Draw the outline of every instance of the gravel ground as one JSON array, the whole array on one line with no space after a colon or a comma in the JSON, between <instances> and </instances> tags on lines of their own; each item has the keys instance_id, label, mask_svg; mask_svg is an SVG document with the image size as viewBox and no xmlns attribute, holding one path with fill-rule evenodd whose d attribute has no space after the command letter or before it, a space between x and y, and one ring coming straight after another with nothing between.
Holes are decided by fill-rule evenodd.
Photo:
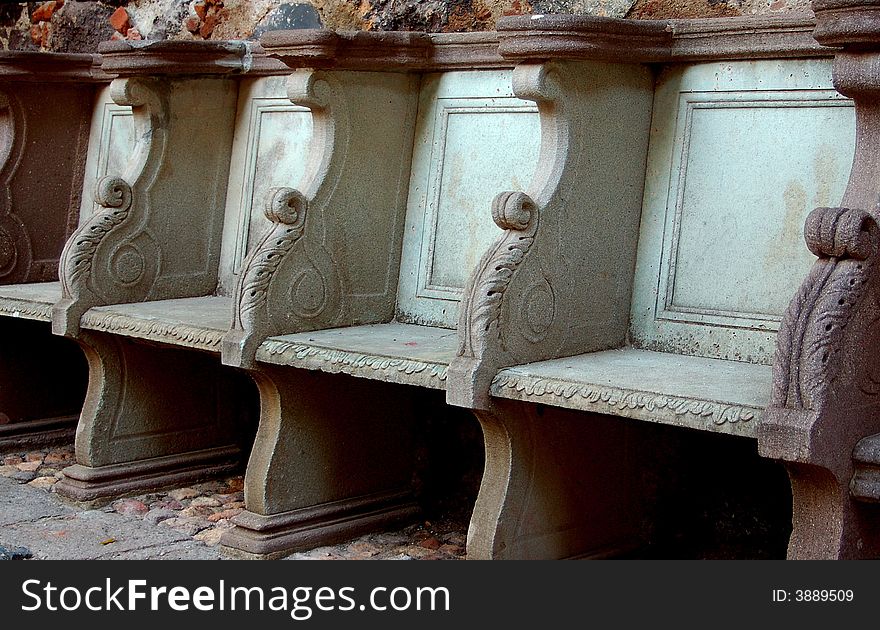
<instances>
[{"instance_id":1,"label":"gravel ground","mask_svg":"<svg viewBox=\"0 0 880 630\"><path fill-rule=\"evenodd\" d=\"M33 520L16 521L2 511L18 511L18 505L0 505L0 526L7 519L6 533L0 530L0 551L16 549L15 557L31 554L33 558L73 557L83 547L82 536L94 538L103 553L92 552L88 557L219 557L219 541L223 531L233 526L229 520L244 509L243 479L240 475L177 488L120 499L99 510L89 510L63 503L63 514L52 512L50 507L35 511ZM290 559L316 560L371 559L405 559L446 560L465 558L466 519L450 517L418 523L396 531L371 534L339 545L323 547L291 555ZM63 468L74 463L73 446L14 453L0 456L0 475L23 486L16 502L59 502L52 492ZM114 536L114 529L136 538L138 530L156 535L146 547L134 546L114 555L114 549L122 547ZM40 519L47 518L59 520L50 533ZM79 548L65 551L63 544L65 537ZM79 534L69 536L64 528L75 528ZM20 549L22 539L28 542L24 551ZM12 531L28 526L30 531ZM39 536L31 530L41 527Z\"/></svg>"}]
</instances>

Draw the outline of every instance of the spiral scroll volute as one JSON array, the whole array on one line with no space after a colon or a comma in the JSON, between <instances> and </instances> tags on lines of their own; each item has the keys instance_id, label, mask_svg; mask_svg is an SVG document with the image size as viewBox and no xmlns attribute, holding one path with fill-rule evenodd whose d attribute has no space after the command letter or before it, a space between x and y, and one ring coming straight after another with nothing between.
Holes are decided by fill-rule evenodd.
<instances>
[{"instance_id":1,"label":"spiral scroll volute","mask_svg":"<svg viewBox=\"0 0 880 630\"><path fill-rule=\"evenodd\" d=\"M267 195L264 211L267 218L274 223L278 223L294 227L302 227L304 223L308 206L308 200L300 191L287 187L272 188Z\"/></svg>"},{"instance_id":2,"label":"spiral scroll volute","mask_svg":"<svg viewBox=\"0 0 880 630\"><path fill-rule=\"evenodd\" d=\"M865 260L877 252L879 234L876 219L866 211L857 209L820 207L812 211L806 220L804 232L806 244L812 253L819 257L850 258L860 260Z\"/></svg>"},{"instance_id":3,"label":"spiral scroll volute","mask_svg":"<svg viewBox=\"0 0 880 630\"><path fill-rule=\"evenodd\" d=\"M494 199L492 205L492 218L501 229L523 231L528 229L537 220L537 207L533 200L525 193L513 191L500 193Z\"/></svg>"},{"instance_id":4,"label":"spiral scroll volute","mask_svg":"<svg viewBox=\"0 0 880 630\"><path fill-rule=\"evenodd\" d=\"M95 188L95 202L100 206L106 208L123 208L131 205L132 195L131 186L122 178L114 176L105 176L98 181Z\"/></svg>"}]
</instances>

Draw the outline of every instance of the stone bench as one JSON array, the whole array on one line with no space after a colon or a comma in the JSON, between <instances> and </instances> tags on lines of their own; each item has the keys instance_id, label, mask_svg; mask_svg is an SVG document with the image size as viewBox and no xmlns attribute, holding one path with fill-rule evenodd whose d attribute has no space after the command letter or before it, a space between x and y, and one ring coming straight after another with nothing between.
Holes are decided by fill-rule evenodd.
<instances>
[{"instance_id":1,"label":"stone bench","mask_svg":"<svg viewBox=\"0 0 880 630\"><path fill-rule=\"evenodd\" d=\"M53 307L53 329L78 340L90 361L90 382L77 436L77 465L68 468L56 492L83 502L225 472L240 464L249 447L256 408L248 375L219 364L220 342L231 329L235 286L241 276L242 259L252 246L259 247L265 228L292 235L303 226L296 216L296 199L278 185L296 185L325 174L325 156L313 146L335 133L339 147L364 158L333 166L332 177L347 182L336 191L329 185L319 201L355 217L346 220L353 235L365 235L347 248L369 258L375 242L403 219L397 209L403 185L392 182L396 172L406 178L415 109L415 75L405 72L335 71L329 84L318 71L294 75L287 95L288 67L240 44L188 44L168 42L141 47L121 43L101 46L104 69L120 76L111 86L115 103L132 106L137 144L125 172L100 180L95 193L101 210L69 240L61 266L63 296ZM361 304L369 313L385 308L383 296L364 295ZM364 200L389 212L352 214L351 207ZM404 49L412 39L423 50L429 38L404 34L397 38ZM345 118L329 121L325 110L337 112L343 103ZM375 163L376 159L392 179L378 177ZM326 248L308 254L326 260Z\"/></svg>"},{"instance_id":2,"label":"stone bench","mask_svg":"<svg viewBox=\"0 0 880 630\"><path fill-rule=\"evenodd\" d=\"M319 48L304 32L264 35L262 47L292 66L326 66L326 77L359 63L385 71L421 72L412 156L402 165L401 199L399 220L380 231L365 233L373 253L354 256L358 233L348 225L353 211L381 217L387 210L378 204L357 202L366 192L332 170L371 154L342 154L327 139L327 174L305 191L287 191L306 227L289 240L290 228L281 222L249 258L236 293L236 322L222 344L223 363L249 369L260 386L261 420L245 479L246 512L234 519L235 526L221 541L230 553L269 557L347 537L415 514L413 428L426 416L458 413L442 401L450 395L448 373L462 340L461 322L480 315L486 324L498 322L491 305L476 304L467 279L481 270L495 269L499 297L505 281L534 241L539 208L549 208L543 220L550 257L569 256L605 229L609 256L627 256L627 239L614 237L637 226L644 162L612 150L612 142L646 150L653 82L648 68L588 62L554 66L537 63L511 71L512 63L497 56L497 42L435 37L425 54L414 45L405 55L391 48L399 34L372 41L362 36L332 36ZM323 190L339 192L344 186L353 201L335 208L323 201ZM547 293L543 274L530 275L530 293L540 300ZM573 313L584 300L572 293L560 297L559 309ZM612 221L597 210L612 197L620 203L621 211ZM564 200L568 197L588 200L575 223ZM524 188L534 176L540 184L533 197L504 191ZM596 283L597 294L614 301L616 289ZM595 165L595 177L583 178L578 163ZM370 296L382 296L382 308L364 309ZM363 47L362 53L340 62L340 55ZM534 312L537 336L544 316ZM386 172L381 185L391 186ZM377 147L388 140L377 136Z\"/></svg>"},{"instance_id":3,"label":"stone bench","mask_svg":"<svg viewBox=\"0 0 880 630\"><path fill-rule=\"evenodd\" d=\"M281 221L247 260L234 300L237 319L222 343L223 363L249 369L260 387L261 420L246 476L246 509L222 540L228 551L266 557L341 538L412 513L410 426L432 401L423 391L444 390L446 402L473 410L483 426L487 464L469 532L469 558L544 558L608 555L639 543L639 451L627 447L646 440L638 426L614 415L757 439L770 398L775 341L786 305L811 265L798 235L811 207L832 204L843 190L853 145L853 107L831 84L831 52L811 39L812 23L801 19L644 22L534 15L499 22L500 52L515 67L503 98L536 103L541 134L538 152L525 115L511 122L504 106L494 112L504 132L482 142L482 160L473 158L474 128L459 138L463 145L450 148L450 117L439 124L422 91L404 224L379 244L402 243L399 260L392 249L373 259L354 259L325 243L344 243L345 221L327 221L321 186L345 186L345 179L324 176L306 190L280 193L304 229ZM292 66L334 67L337 51L357 48L358 38L333 38L321 46L299 32L265 37L263 46ZM405 64L400 55L375 48L358 56L367 63ZM387 299L385 313L359 311L357 298L380 293ZM725 175L726 151L744 165L737 178ZM470 55L469 74L489 86ZM500 235L492 236L487 198ZM453 166L466 155L472 171ZM332 174L335 144L323 173Z\"/></svg>"},{"instance_id":4,"label":"stone bench","mask_svg":"<svg viewBox=\"0 0 880 630\"><path fill-rule=\"evenodd\" d=\"M587 249L592 275L632 283L631 302L614 311L597 300L568 323L592 328L590 339L614 322L625 328L602 345L566 357L544 360L536 355L492 373L491 400L474 398L486 437L487 465L469 536L470 557L559 557L608 554L637 538L648 500L639 481L650 446L632 422L610 420L615 416L736 436L754 441L761 455L784 462L790 475L793 529L787 550L790 558L874 557L878 552L877 509L860 501L877 501L878 427L872 359L876 315L871 270L876 251L876 122L873 108L877 93L876 36L864 12L816 2L816 40L844 51L816 48L808 23L739 21L671 22L666 51L630 44L622 58L658 65L640 229L629 233L636 259L610 260L599 250ZM502 53L515 58L543 55L580 58L606 54L625 25L572 18L512 18L499 24ZM460 353L453 365L473 366L468 353ZM496 352L503 335L494 337L483 355ZM528 258L517 273L539 262Z\"/></svg>"},{"instance_id":5,"label":"stone bench","mask_svg":"<svg viewBox=\"0 0 880 630\"><path fill-rule=\"evenodd\" d=\"M56 489L63 497L90 502L234 470L240 464L252 436L251 386L247 378L223 369L207 354L146 343L150 337L164 334L189 348L210 346L210 331L195 331L187 325L191 318L228 309L227 291L251 235L250 215L261 186L271 182L276 160L297 169L310 131L304 110L284 99L284 66L270 61L243 43L194 43L164 42L138 46L117 42L101 45L102 68L115 77L93 130L89 164L100 177L82 202L84 219L67 243L60 265L61 287L51 304L53 331L76 339L89 361L89 382L76 439L77 464L67 469ZM276 128L285 124L300 132L290 141L279 141ZM175 303L188 300L196 307L174 310Z\"/></svg>"},{"instance_id":6,"label":"stone bench","mask_svg":"<svg viewBox=\"0 0 880 630\"><path fill-rule=\"evenodd\" d=\"M0 346L0 449L23 448L72 438L85 390L86 365L74 343L51 336L47 323L51 306L58 294L57 266L65 240L76 229L83 179L88 177L84 157L89 139L90 118L96 93L111 79L101 71L95 55L1 52L0 57L0 310L3 342Z\"/></svg>"}]
</instances>

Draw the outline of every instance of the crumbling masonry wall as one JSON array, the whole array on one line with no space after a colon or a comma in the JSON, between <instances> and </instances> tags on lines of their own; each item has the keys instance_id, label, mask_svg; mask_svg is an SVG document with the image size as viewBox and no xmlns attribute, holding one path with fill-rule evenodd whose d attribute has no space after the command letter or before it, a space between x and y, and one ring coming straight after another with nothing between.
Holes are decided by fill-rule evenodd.
<instances>
[{"instance_id":1,"label":"crumbling masonry wall","mask_svg":"<svg viewBox=\"0 0 880 630\"><path fill-rule=\"evenodd\" d=\"M254 39L267 30L290 28L326 28L350 30L414 30L436 32L454 32L492 30L499 16L514 14L555 13L650 19L714 17L773 14L809 11L809 0L300 0L293 2L286 0L115 0L93 1L51 0L46 2L0 3L0 48L11 50L46 50L58 52L94 52L101 41L114 38L157 40L164 39Z\"/></svg>"}]
</instances>

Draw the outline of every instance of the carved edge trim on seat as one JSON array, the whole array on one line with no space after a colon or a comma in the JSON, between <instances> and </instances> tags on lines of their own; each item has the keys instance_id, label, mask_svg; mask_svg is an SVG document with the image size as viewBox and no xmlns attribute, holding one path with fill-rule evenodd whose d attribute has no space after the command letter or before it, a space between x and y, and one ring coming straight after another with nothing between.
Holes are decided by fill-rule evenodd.
<instances>
[{"instance_id":1,"label":"carved edge trim on seat","mask_svg":"<svg viewBox=\"0 0 880 630\"><path fill-rule=\"evenodd\" d=\"M672 396L650 392L609 387L536 377L518 373L510 370L502 370L493 380L491 390L493 396L534 403L543 403L571 409L596 412L688 427L751 437L755 437L756 425L764 411L759 408L691 398Z\"/></svg>"},{"instance_id":2,"label":"carved edge trim on seat","mask_svg":"<svg viewBox=\"0 0 880 630\"><path fill-rule=\"evenodd\" d=\"M221 331L183 324L150 320L114 313L91 310L85 313L82 318L82 327L91 330L113 333L119 335L165 343L172 342L176 345L212 352L218 352L225 331Z\"/></svg>"},{"instance_id":3,"label":"carved edge trim on seat","mask_svg":"<svg viewBox=\"0 0 880 630\"><path fill-rule=\"evenodd\" d=\"M95 186L95 201L102 208L70 237L65 245L59 265L59 277L62 288L62 298L53 310L53 333L76 337L82 316L90 307L123 300L113 299L118 291L135 292L135 297L145 297L144 285L150 285L157 272L158 260L151 260L138 251L140 258L132 263L141 265L136 284L127 281L127 270L118 266L126 260L117 260L115 266L111 259L114 252L106 253L107 269L95 269L96 258L115 232L130 227L135 231L144 221L149 209L149 189L163 163L167 139L168 104L155 81L147 78L115 79L111 86L111 97L116 104L131 106L138 141L124 177L103 177ZM103 274L102 283L94 282L95 273Z\"/></svg>"},{"instance_id":4,"label":"carved edge trim on seat","mask_svg":"<svg viewBox=\"0 0 880 630\"><path fill-rule=\"evenodd\" d=\"M0 297L0 314L14 318L19 318L50 322L52 315L52 304L43 304L27 301Z\"/></svg>"},{"instance_id":5,"label":"carved edge trim on seat","mask_svg":"<svg viewBox=\"0 0 880 630\"><path fill-rule=\"evenodd\" d=\"M319 370L330 373L341 373L390 382L414 385L436 389L444 389L447 376L447 366L443 364L344 351L298 343L294 343L273 339L268 339L260 345L256 355L257 360L265 363Z\"/></svg>"}]
</instances>

